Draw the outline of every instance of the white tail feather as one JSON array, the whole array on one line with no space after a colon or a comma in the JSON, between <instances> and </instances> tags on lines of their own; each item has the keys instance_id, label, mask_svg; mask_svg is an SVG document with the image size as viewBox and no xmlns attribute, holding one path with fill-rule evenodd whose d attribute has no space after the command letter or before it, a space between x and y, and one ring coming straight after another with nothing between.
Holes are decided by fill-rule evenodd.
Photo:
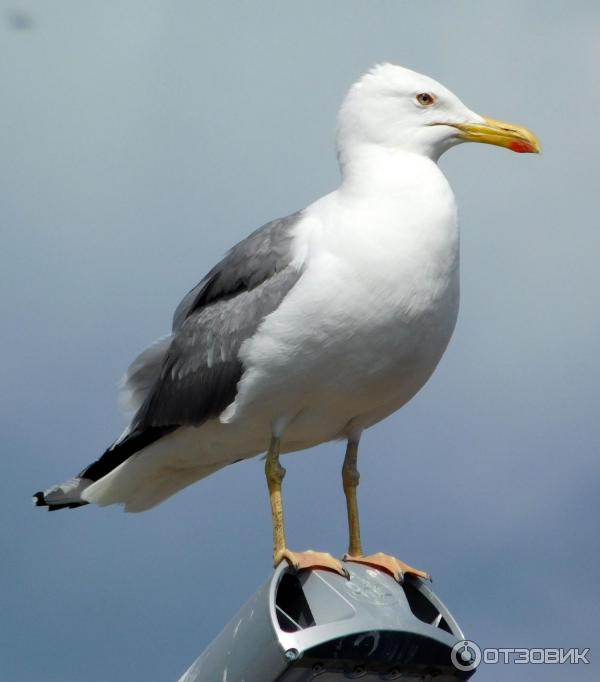
<instances>
[{"instance_id":1,"label":"white tail feather","mask_svg":"<svg viewBox=\"0 0 600 682\"><path fill-rule=\"evenodd\" d=\"M82 494L85 489L93 482L89 479L82 479L76 477L50 488L43 493L44 502L48 505L52 505L75 504L83 501Z\"/></svg>"},{"instance_id":2,"label":"white tail feather","mask_svg":"<svg viewBox=\"0 0 600 682\"><path fill-rule=\"evenodd\" d=\"M103 506L114 504L123 504L127 512L140 512L155 506L182 489L222 468L232 462L231 458L220 458L216 461L199 451L198 434L199 429L189 427L180 429L160 439L132 456L106 475L86 488L82 495L83 500Z\"/></svg>"}]
</instances>

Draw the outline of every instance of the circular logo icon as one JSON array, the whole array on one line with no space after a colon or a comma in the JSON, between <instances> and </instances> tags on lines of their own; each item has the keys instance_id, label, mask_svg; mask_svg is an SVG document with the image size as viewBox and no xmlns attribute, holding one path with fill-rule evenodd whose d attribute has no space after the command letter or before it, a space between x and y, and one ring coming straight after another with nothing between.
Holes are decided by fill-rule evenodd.
<instances>
[{"instance_id":1,"label":"circular logo icon","mask_svg":"<svg viewBox=\"0 0 600 682\"><path fill-rule=\"evenodd\" d=\"M468 640L461 640L455 644L451 651L451 660L455 668L462 671L470 671L477 668L481 661L482 655L481 650L475 642Z\"/></svg>"}]
</instances>

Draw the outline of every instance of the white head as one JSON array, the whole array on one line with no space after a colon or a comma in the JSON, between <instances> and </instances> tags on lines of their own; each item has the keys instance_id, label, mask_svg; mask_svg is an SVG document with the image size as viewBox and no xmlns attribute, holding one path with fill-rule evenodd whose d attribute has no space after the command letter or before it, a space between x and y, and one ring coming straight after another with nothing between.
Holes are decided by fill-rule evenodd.
<instances>
[{"instance_id":1,"label":"white head","mask_svg":"<svg viewBox=\"0 0 600 682\"><path fill-rule=\"evenodd\" d=\"M533 133L523 128L480 116L464 105L459 98L441 84L426 76L394 64L382 64L376 66L351 87L340 109L338 123L338 148L342 161L353 146L378 145L389 149L411 152L437 160L444 151L463 141L480 141L507 147L520 152L539 152L539 144Z\"/></svg>"}]
</instances>

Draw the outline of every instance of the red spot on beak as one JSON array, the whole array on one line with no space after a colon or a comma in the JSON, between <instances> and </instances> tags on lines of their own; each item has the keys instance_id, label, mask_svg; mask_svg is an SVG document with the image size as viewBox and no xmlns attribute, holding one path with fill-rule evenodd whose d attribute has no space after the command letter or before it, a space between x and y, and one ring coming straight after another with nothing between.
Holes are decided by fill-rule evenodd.
<instances>
[{"instance_id":1,"label":"red spot on beak","mask_svg":"<svg viewBox=\"0 0 600 682\"><path fill-rule=\"evenodd\" d=\"M523 140L516 140L510 144L510 149L515 152L520 153L532 153L535 151L534 147L530 142Z\"/></svg>"}]
</instances>

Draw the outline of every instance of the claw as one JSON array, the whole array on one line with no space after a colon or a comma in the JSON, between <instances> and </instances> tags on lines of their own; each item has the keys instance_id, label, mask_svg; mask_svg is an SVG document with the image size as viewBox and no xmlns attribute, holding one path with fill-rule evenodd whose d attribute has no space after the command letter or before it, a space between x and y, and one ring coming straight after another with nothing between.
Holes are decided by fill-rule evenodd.
<instances>
[{"instance_id":1,"label":"claw","mask_svg":"<svg viewBox=\"0 0 600 682\"><path fill-rule=\"evenodd\" d=\"M302 552L296 552L286 549L276 552L274 559L274 565L277 566L284 560L296 571L304 570L321 569L329 570L337 573L343 577L349 579L349 573L340 560L336 559L332 555L328 553L309 550Z\"/></svg>"},{"instance_id":2,"label":"claw","mask_svg":"<svg viewBox=\"0 0 600 682\"><path fill-rule=\"evenodd\" d=\"M384 571L391 575L398 583L402 583L405 574L414 575L422 579L431 581L431 577L427 572L417 569L394 557L380 552L375 554L366 556L353 556L346 554L342 560L367 565Z\"/></svg>"}]
</instances>

